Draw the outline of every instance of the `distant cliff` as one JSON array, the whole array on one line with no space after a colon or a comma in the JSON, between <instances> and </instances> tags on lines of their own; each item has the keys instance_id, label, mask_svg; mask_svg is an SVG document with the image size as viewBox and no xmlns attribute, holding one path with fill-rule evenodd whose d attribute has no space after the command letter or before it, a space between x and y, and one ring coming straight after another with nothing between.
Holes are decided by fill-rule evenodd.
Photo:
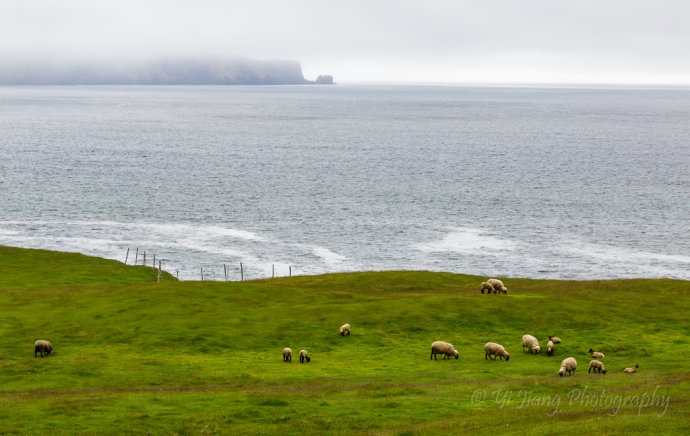
<instances>
[{"instance_id":1,"label":"distant cliff","mask_svg":"<svg viewBox=\"0 0 690 436\"><path fill-rule=\"evenodd\" d=\"M198 59L186 58L184 59L165 59L143 62L76 62L34 61L10 62L0 61L0 85L264 85L307 84L333 84L332 76L321 76L315 81L304 79L300 62L289 60L256 60L245 58L214 58Z\"/></svg>"}]
</instances>

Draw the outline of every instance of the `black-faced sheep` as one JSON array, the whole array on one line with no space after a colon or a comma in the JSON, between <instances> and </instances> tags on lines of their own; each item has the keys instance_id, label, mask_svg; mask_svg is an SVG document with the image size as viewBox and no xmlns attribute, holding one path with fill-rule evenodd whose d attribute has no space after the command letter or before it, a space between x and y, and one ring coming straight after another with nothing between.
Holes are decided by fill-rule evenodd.
<instances>
[{"instance_id":1,"label":"black-faced sheep","mask_svg":"<svg viewBox=\"0 0 690 436\"><path fill-rule=\"evenodd\" d=\"M597 373L606 374L606 370L604 365L602 361L596 360L592 360L589 362L589 366L588 373L593 370L595 374Z\"/></svg>"},{"instance_id":2,"label":"black-faced sheep","mask_svg":"<svg viewBox=\"0 0 690 436\"><path fill-rule=\"evenodd\" d=\"M562 342L560 338L558 337L552 336L548 336L549 340L553 342L554 344L558 344Z\"/></svg>"},{"instance_id":3,"label":"black-faced sheep","mask_svg":"<svg viewBox=\"0 0 690 436\"><path fill-rule=\"evenodd\" d=\"M502 361L504 357L507 362L509 359L509 354L503 346L499 344L491 342L486 343L484 348L485 350L485 360L492 356L494 361L498 356Z\"/></svg>"},{"instance_id":4,"label":"black-faced sheep","mask_svg":"<svg viewBox=\"0 0 690 436\"><path fill-rule=\"evenodd\" d=\"M308 356L308 352L305 350L303 349L299 351L299 357L300 363L310 362L310 357Z\"/></svg>"},{"instance_id":5,"label":"black-faced sheep","mask_svg":"<svg viewBox=\"0 0 690 436\"><path fill-rule=\"evenodd\" d=\"M287 347L285 347L282 351L283 360L284 362L291 363L292 357L292 352L291 348Z\"/></svg>"},{"instance_id":6,"label":"black-faced sheep","mask_svg":"<svg viewBox=\"0 0 690 436\"><path fill-rule=\"evenodd\" d=\"M504 286L503 282L497 279L492 278L487 280L488 283L491 284L495 291L493 292L497 292L501 293L506 294L508 290L507 287Z\"/></svg>"},{"instance_id":7,"label":"black-faced sheep","mask_svg":"<svg viewBox=\"0 0 690 436\"><path fill-rule=\"evenodd\" d=\"M446 342L440 341L436 341L432 343L430 359L434 359L437 360L436 355L439 354L444 355L444 359L450 359L450 357L454 357L457 359L460 357L458 351L454 348L452 344Z\"/></svg>"},{"instance_id":8,"label":"black-faced sheep","mask_svg":"<svg viewBox=\"0 0 690 436\"><path fill-rule=\"evenodd\" d=\"M640 365L636 364L632 367L626 368L622 371L625 373L626 373L630 374L635 373L638 371L639 366Z\"/></svg>"},{"instance_id":9,"label":"black-faced sheep","mask_svg":"<svg viewBox=\"0 0 690 436\"><path fill-rule=\"evenodd\" d=\"M554 342L551 340L550 339L547 343L547 354L548 356L552 356L554 351Z\"/></svg>"},{"instance_id":10,"label":"black-faced sheep","mask_svg":"<svg viewBox=\"0 0 690 436\"><path fill-rule=\"evenodd\" d=\"M522 336L522 342L523 350L525 349L523 348L527 348L534 354L538 354L540 351L540 347L537 339L533 336L527 334Z\"/></svg>"},{"instance_id":11,"label":"black-faced sheep","mask_svg":"<svg viewBox=\"0 0 690 436\"><path fill-rule=\"evenodd\" d=\"M562 376L566 374L571 375L575 372L577 365L576 359L573 357L568 357L562 361L560 368L558 372L559 376Z\"/></svg>"},{"instance_id":12,"label":"black-faced sheep","mask_svg":"<svg viewBox=\"0 0 690 436\"><path fill-rule=\"evenodd\" d=\"M40 352L41 357L44 357L44 355L50 355L53 349L53 348L52 344L48 341L46 340L40 339L35 341L35 356L36 358Z\"/></svg>"},{"instance_id":13,"label":"black-faced sheep","mask_svg":"<svg viewBox=\"0 0 690 436\"><path fill-rule=\"evenodd\" d=\"M605 358L605 357L604 353L598 352L590 348L590 350L588 351L591 357L597 359L601 359Z\"/></svg>"},{"instance_id":14,"label":"black-faced sheep","mask_svg":"<svg viewBox=\"0 0 690 436\"><path fill-rule=\"evenodd\" d=\"M486 290L487 295L488 294L494 293L496 292L492 285L490 283L486 282L482 282L481 285L481 293L484 294Z\"/></svg>"},{"instance_id":15,"label":"black-faced sheep","mask_svg":"<svg viewBox=\"0 0 690 436\"><path fill-rule=\"evenodd\" d=\"M345 324L341 326L339 330L339 333L341 336L350 335L350 324Z\"/></svg>"}]
</instances>

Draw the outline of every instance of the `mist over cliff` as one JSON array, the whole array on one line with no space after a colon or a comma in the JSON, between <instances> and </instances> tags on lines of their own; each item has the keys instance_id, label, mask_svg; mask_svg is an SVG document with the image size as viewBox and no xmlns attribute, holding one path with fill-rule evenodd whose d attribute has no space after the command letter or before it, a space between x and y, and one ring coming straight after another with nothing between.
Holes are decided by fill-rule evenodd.
<instances>
[{"instance_id":1,"label":"mist over cliff","mask_svg":"<svg viewBox=\"0 0 690 436\"><path fill-rule=\"evenodd\" d=\"M301 64L296 60L258 60L246 58L233 57L231 58L170 58L142 61L118 61L114 60L98 61L18 60L0 60L0 85L243 85L332 84L332 76L319 76L315 81L304 79Z\"/></svg>"}]
</instances>

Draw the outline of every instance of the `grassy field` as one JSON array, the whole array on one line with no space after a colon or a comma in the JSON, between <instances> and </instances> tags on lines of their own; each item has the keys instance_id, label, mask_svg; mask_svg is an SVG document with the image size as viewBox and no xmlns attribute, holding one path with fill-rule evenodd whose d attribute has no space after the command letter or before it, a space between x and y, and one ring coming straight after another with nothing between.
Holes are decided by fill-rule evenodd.
<instances>
[{"instance_id":1,"label":"grassy field","mask_svg":"<svg viewBox=\"0 0 690 436\"><path fill-rule=\"evenodd\" d=\"M439 432L493 434L644 433L651 429L660 434L690 432L690 320L690 281L664 280L561 281L503 278L510 291L507 295L480 295L481 277L444 273L400 271L333 274L239 282L178 282L166 274L158 284L156 270L75 254L0 247L0 434L44 433L57 434L422 434ZM538 337L544 350L549 333L563 338L553 357L522 352L521 338L526 332ZM453 343L460 353L459 360L429 360L430 344L437 339ZM281 349L286 346L309 349L311 364L282 363ZM485 360L483 346L488 340L502 343L511 355L509 362ZM607 375L587 374L590 347L606 353ZM55 351L46 358L34 358L33 341L43 338L52 341ZM573 355L579 363L575 376L557 376L561 359ZM341 338L337 328L346 321L352 324L352 335ZM639 363L638 374L622 374L622 369Z\"/></svg>"}]
</instances>

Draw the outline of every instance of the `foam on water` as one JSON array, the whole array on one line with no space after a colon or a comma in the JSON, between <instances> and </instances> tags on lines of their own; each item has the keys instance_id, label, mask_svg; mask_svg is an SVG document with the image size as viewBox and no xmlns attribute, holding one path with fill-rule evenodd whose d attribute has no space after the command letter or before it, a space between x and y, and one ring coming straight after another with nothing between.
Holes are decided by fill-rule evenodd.
<instances>
[{"instance_id":1,"label":"foam on water","mask_svg":"<svg viewBox=\"0 0 690 436\"><path fill-rule=\"evenodd\" d=\"M460 228L452 231L439 240L419 244L415 247L422 252L440 252L475 253L479 251L490 251L495 255L503 251L515 250L515 242L487 235L485 230L473 228Z\"/></svg>"}]
</instances>

